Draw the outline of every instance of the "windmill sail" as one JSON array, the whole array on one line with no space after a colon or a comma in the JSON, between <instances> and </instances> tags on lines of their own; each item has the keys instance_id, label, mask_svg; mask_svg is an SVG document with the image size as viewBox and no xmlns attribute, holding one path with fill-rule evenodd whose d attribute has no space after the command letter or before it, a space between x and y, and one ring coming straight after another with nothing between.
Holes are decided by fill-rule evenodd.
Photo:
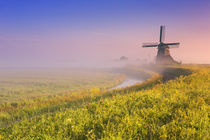
<instances>
[{"instance_id":1,"label":"windmill sail","mask_svg":"<svg viewBox=\"0 0 210 140\"><path fill-rule=\"evenodd\" d=\"M160 29L160 40L158 41L163 42L165 38L165 26L161 26Z\"/></svg>"},{"instance_id":2,"label":"windmill sail","mask_svg":"<svg viewBox=\"0 0 210 140\"><path fill-rule=\"evenodd\" d=\"M166 45L170 48L178 48L180 43L167 43L164 45Z\"/></svg>"},{"instance_id":3,"label":"windmill sail","mask_svg":"<svg viewBox=\"0 0 210 140\"><path fill-rule=\"evenodd\" d=\"M156 63L159 64L180 64L176 61L171 57L169 49L171 48L175 48L179 47L179 44L181 43L164 43L165 35L165 26L160 26L160 38L159 43L145 43L141 46L144 47L158 47L158 52L156 58Z\"/></svg>"},{"instance_id":4,"label":"windmill sail","mask_svg":"<svg viewBox=\"0 0 210 140\"><path fill-rule=\"evenodd\" d=\"M144 47L157 47L159 43L145 43L141 46Z\"/></svg>"}]
</instances>

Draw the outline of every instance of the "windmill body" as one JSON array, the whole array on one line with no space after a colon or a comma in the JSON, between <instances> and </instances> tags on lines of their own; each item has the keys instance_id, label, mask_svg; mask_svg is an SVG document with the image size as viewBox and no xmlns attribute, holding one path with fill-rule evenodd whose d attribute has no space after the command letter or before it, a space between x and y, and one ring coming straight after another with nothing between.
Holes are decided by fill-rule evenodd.
<instances>
[{"instance_id":1,"label":"windmill body","mask_svg":"<svg viewBox=\"0 0 210 140\"><path fill-rule=\"evenodd\" d=\"M176 61L171 57L169 49L171 48L175 48L179 46L180 43L163 43L163 41L165 33L165 28L166 27L162 26L160 28L160 42L158 43L151 43L143 44L142 48L143 47L157 47L158 49L157 55L156 58L156 64L180 64Z\"/></svg>"}]
</instances>

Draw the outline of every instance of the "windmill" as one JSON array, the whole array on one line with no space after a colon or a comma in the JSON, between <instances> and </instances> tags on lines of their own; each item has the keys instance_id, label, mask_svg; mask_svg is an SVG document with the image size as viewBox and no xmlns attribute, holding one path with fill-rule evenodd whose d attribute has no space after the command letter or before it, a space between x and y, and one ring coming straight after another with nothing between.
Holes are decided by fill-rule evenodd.
<instances>
[{"instance_id":1,"label":"windmill","mask_svg":"<svg viewBox=\"0 0 210 140\"><path fill-rule=\"evenodd\" d=\"M159 43L144 43L142 47L157 47L158 51L156 58L156 64L178 64L180 63L176 61L171 57L169 49L171 48L175 48L179 47L179 44L181 43L164 43L163 40L164 42L165 32L165 26L160 26L160 38Z\"/></svg>"}]
</instances>

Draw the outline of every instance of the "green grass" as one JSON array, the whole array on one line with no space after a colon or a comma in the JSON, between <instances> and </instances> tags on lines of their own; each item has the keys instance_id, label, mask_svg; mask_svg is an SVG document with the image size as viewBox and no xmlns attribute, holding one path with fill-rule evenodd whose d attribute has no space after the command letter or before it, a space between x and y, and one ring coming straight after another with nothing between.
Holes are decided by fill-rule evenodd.
<instances>
[{"instance_id":1,"label":"green grass","mask_svg":"<svg viewBox=\"0 0 210 140\"><path fill-rule=\"evenodd\" d=\"M105 72L94 71L86 70L88 71L74 70L62 70L46 70L20 71L2 72L0 76L1 77L0 84L0 127L4 127L4 126L23 119L32 117L46 113L49 113L63 110L66 108L74 106L75 103L79 104L83 103L83 99L86 97L91 97L95 94L99 94L103 91L112 87L118 84L124 80L124 75Z\"/></svg>"},{"instance_id":2,"label":"green grass","mask_svg":"<svg viewBox=\"0 0 210 140\"><path fill-rule=\"evenodd\" d=\"M0 129L0 137L3 139L208 139L209 135L210 91L210 66L182 66L180 67L174 67L175 71L169 74L173 76L174 72L179 78L162 83L156 75L153 80L149 80L139 85L136 85L130 88L119 90L113 92L101 93L91 96L92 100L87 102L79 108L70 107L70 108L56 113L44 114L34 117L27 118L8 126ZM183 73L187 69L192 72L187 72L185 76L180 76L180 72ZM8 114L2 114L6 118ZM160 82L154 82L158 80Z\"/></svg>"},{"instance_id":3,"label":"green grass","mask_svg":"<svg viewBox=\"0 0 210 140\"><path fill-rule=\"evenodd\" d=\"M30 99L40 97L58 95L64 94L68 94L71 92L76 92L82 90L87 90L94 87L98 88L103 89L109 88L115 85L124 79L117 75L105 72L90 71L72 70L65 70L59 69L61 70L30 70L26 71L20 70L15 70L4 72L0 71L0 104L11 102L14 102L26 99Z\"/></svg>"}]
</instances>

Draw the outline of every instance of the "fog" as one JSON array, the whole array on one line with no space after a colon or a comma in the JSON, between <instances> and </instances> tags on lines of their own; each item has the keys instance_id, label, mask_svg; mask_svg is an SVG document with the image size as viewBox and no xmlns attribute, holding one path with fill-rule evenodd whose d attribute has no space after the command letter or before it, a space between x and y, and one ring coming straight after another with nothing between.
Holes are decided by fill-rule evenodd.
<instances>
[{"instance_id":1,"label":"fog","mask_svg":"<svg viewBox=\"0 0 210 140\"><path fill-rule=\"evenodd\" d=\"M158 42L159 38L159 25L166 25L166 42L180 42L180 47L170 50L173 58L178 61L182 61L182 63L210 63L210 40L209 42L210 30L209 26L210 24L209 15L210 3L194 1L186 2L161 2L154 1L148 2L144 1L140 2L132 2L126 1L116 2L106 1L100 2L94 1L96 3L79 1L75 2L52 2L48 1L42 2L28 2L23 0L21 3L15 2L11 3L7 2L0 2L2 7L0 22L0 67L82 67L109 67L134 63L140 64L145 63L154 63L155 57L157 53L157 48L142 48L142 43L149 42ZM128 61L122 62L118 59L122 56L128 57ZM164 6L169 8L160 8L157 6Z\"/></svg>"},{"instance_id":2,"label":"fog","mask_svg":"<svg viewBox=\"0 0 210 140\"><path fill-rule=\"evenodd\" d=\"M43 37L40 39L32 40L25 38L25 40L7 40L7 42L1 38L0 67L94 67L98 66L100 67L105 66L105 67L109 66L125 64L130 63L150 63L154 62L157 52L157 48L142 48L141 46L143 42L153 42L158 40L159 34L159 26L155 26L154 30L148 30L150 31L145 33L140 30L136 33L131 27L130 31L125 31L125 33L109 31L100 31L101 34L93 33L82 33L75 35L71 34L71 35L60 34L56 36L51 36ZM178 35L176 36L172 34L179 34L179 32L176 32L169 28L166 32L167 32L166 40L170 40L168 42L176 41L181 43L179 48L175 48L170 50L171 54L177 61L181 61L184 63L210 63L210 58L209 54L210 50L210 43L208 40L207 36L195 36L188 40L187 36L191 34L186 30L186 40L182 38L184 31L180 32L180 36ZM120 56L125 56L129 59L126 61L120 61Z\"/></svg>"}]
</instances>

